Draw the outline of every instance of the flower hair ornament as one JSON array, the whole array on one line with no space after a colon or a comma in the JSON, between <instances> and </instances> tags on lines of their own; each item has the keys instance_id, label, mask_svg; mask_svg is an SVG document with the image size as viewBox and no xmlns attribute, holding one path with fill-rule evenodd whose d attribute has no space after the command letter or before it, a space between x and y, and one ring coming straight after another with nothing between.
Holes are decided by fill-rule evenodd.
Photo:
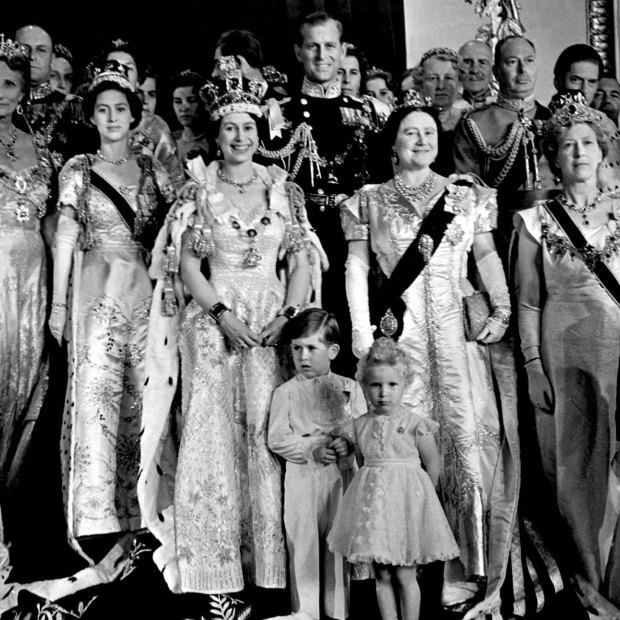
<instances>
[{"instance_id":1,"label":"flower hair ornament","mask_svg":"<svg viewBox=\"0 0 620 620\"><path fill-rule=\"evenodd\" d=\"M17 42L5 37L4 33L0 33L0 57L8 59L10 61L14 59L19 58L26 60L29 60L29 55L27 47Z\"/></svg>"},{"instance_id":2,"label":"flower hair ornament","mask_svg":"<svg viewBox=\"0 0 620 620\"><path fill-rule=\"evenodd\" d=\"M551 117L544 124L544 129L547 133L555 131L572 123L588 123L600 128L603 118L602 113L588 106L585 97L580 91L576 91L558 95L554 99L551 108L553 112Z\"/></svg>"},{"instance_id":3,"label":"flower hair ornament","mask_svg":"<svg viewBox=\"0 0 620 620\"><path fill-rule=\"evenodd\" d=\"M123 89L131 92L135 92L135 90L131 85L128 78L127 68L122 64L114 60L106 62L102 68L95 69L93 77L88 90L93 91L99 84L106 82L113 82L117 84Z\"/></svg>"},{"instance_id":4,"label":"flower hair ornament","mask_svg":"<svg viewBox=\"0 0 620 620\"><path fill-rule=\"evenodd\" d=\"M218 67L221 79L206 82L200 89L200 96L205 103L212 121L218 120L232 112L245 112L261 117L263 113L260 104L260 93L263 85L257 80L243 78L241 71L237 66L234 56L222 56L218 61Z\"/></svg>"}]
</instances>

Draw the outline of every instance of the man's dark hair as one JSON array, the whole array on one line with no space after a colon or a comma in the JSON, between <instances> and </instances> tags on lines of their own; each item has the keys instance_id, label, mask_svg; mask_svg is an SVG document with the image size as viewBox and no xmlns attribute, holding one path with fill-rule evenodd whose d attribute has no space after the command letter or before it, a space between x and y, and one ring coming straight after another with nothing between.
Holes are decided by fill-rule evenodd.
<instances>
[{"instance_id":1,"label":"man's dark hair","mask_svg":"<svg viewBox=\"0 0 620 620\"><path fill-rule=\"evenodd\" d=\"M219 48L222 56L243 56L249 65L253 68L262 69L263 65L263 55L261 43L253 33L247 30L239 29L234 30L229 30L221 34L216 44L216 49Z\"/></svg>"},{"instance_id":2,"label":"man's dark hair","mask_svg":"<svg viewBox=\"0 0 620 620\"><path fill-rule=\"evenodd\" d=\"M599 73L599 78L604 73L604 64L598 52L590 45L579 43L570 46L564 49L560 54L554 66L554 77L556 82L563 83L573 64L579 62L590 62L598 67Z\"/></svg>"},{"instance_id":3,"label":"man's dark hair","mask_svg":"<svg viewBox=\"0 0 620 620\"><path fill-rule=\"evenodd\" d=\"M344 30L342 22L324 11L316 11L304 17L301 21L297 30L295 43L299 46L303 45L304 37L303 31L305 27L312 27L316 25L321 25L331 21L335 22L338 31L340 36L340 40L342 40Z\"/></svg>"}]
</instances>

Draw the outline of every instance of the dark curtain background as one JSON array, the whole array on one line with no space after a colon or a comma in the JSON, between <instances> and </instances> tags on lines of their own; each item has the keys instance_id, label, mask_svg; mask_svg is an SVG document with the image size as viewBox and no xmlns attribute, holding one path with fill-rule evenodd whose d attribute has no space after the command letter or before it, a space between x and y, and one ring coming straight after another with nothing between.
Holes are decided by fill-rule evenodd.
<instances>
[{"instance_id":1,"label":"dark curtain background","mask_svg":"<svg viewBox=\"0 0 620 620\"><path fill-rule=\"evenodd\" d=\"M405 68L405 41L403 0L188 0L155 2L137 1L99 3L86 0L35 0L20 2L8 0L2 3L0 31L12 38L17 27L27 24L38 24L45 28L56 42L65 44L75 55L79 71L98 51L103 43L111 38L124 37L134 42L144 57L154 68L161 78L165 78L180 69L191 68L207 76L210 72L215 43L220 33L230 28L244 28L253 31L262 43L266 62L287 73L292 83L296 83L300 75L300 68L293 54L296 25L304 15L317 10L324 10L337 17L343 22L346 40L360 46L367 54L370 64L379 66L399 76ZM160 103L164 104L165 80L160 79ZM161 104L157 110L168 118L169 108Z\"/></svg>"}]
</instances>

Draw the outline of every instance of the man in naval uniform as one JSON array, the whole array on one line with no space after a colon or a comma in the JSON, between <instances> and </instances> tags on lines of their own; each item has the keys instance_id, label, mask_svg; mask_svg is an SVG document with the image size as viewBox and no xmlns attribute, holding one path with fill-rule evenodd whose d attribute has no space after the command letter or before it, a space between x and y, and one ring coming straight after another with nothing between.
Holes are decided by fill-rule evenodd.
<instances>
[{"instance_id":1,"label":"man in naval uniform","mask_svg":"<svg viewBox=\"0 0 620 620\"><path fill-rule=\"evenodd\" d=\"M300 92L292 93L291 98L280 102L288 126L282 139L273 140L261 154L270 158L288 170L292 178L305 192L308 217L322 244L329 261L329 269L323 274L322 307L335 314L341 329L342 346L341 351L333 366L334 372L354 376L356 360L351 351L351 325L345 290L345 263L347 256L347 246L340 223L338 204L369 181L387 180L390 170L380 170L371 160L370 153L377 154L377 148L372 148L390 109L384 103L342 95L338 72L345 53L342 38L342 23L324 12L316 12L305 17L300 25L295 50L296 57L305 70ZM389 155L384 159L389 165Z\"/></svg>"},{"instance_id":2,"label":"man in naval uniform","mask_svg":"<svg viewBox=\"0 0 620 620\"><path fill-rule=\"evenodd\" d=\"M49 149L56 171L73 155L91 150L96 144L91 141L92 133L83 121L82 113L81 98L74 95L67 95L53 88L50 82L51 68L53 53L52 39L46 31L37 25L27 25L18 29L15 37L17 42L27 47L30 59L30 90L21 104L23 114L18 120L21 128L35 136L35 141L38 145Z\"/></svg>"},{"instance_id":3,"label":"man in naval uniform","mask_svg":"<svg viewBox=\"0 0 620 620\"><path fill-rule=\"evenodd\" d=\"M540 164L542 135L542 122L550 117L550 111L534 99L537 71L535 46L528 40L519 36L510 36L498 42L495 52L494 74L499 84L499 94L496 102L468 114L457 126L454 147L455 172L477 174L488 186L498 189L498 227L495 240L499 254L507 269L508 251L513 228L512 220L515 212L531 205L533 199L540 196L538 190L553 186L548 173Z\"/></svg>"}]
</instances>

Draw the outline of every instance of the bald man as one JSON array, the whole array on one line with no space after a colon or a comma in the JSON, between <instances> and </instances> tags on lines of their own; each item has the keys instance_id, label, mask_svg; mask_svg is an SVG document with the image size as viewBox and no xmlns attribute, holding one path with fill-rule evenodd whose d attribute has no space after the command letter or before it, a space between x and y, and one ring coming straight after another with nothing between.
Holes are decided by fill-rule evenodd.
<instances>
[{"instance_id":1,"label":"bald man","mask_svg":"<svg viewBox=\"0 0 620 620\"><path fill-rule=\"evenodd\" d=\"M80 97L68 95L54 89L50 82L51 68L53 53L53 43L50 34L38 25L27 25L18 29L15 35L15 40L28 48L30 60L30 91L22 102L23 117L17 121L26 131L30 131L37 136L38 142L49 149L56 171L60 169L67 159L76 154L91 151L94 145L94 135L83 122Z\"/></svg>"},{"instance_id":2,"label":"bald man","mask_svg":"<svg viewBox=\"0 0 620 620\"><path fill-rule=\"evenodd\" d=\"M471 40L462 45L458 52L461 58L460 74L463 87L463 97L475 110L496 101L496 94L491 87L493 80L493 54L491 49L486 43L476 40Z\"/></svg>"}]
</instances>

